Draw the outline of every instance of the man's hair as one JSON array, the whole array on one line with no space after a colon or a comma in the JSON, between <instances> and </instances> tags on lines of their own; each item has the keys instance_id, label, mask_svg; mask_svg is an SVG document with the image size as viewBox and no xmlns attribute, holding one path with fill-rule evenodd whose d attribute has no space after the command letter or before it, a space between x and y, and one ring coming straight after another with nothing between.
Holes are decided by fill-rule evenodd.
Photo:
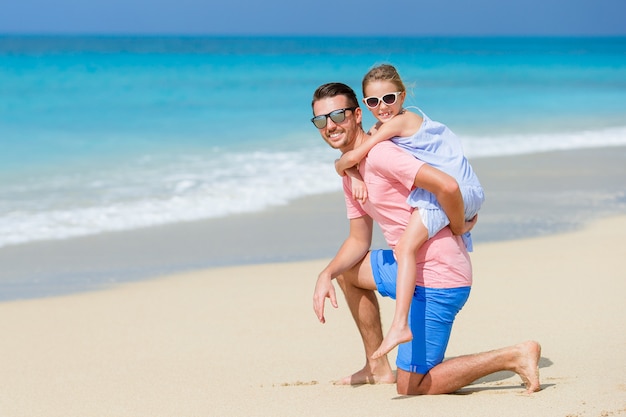
<instances>
[{"instance_id":1,"label":"man's hair","mask_svg":"<svg viewBox=\"0 0 626 417\"><path fill-rule=\"evenodd\" d=\"M313 106L318 101L322 99L335 97L341 95L345 96L348 100L348 107L359 107L358 100L355 93L353 89L347 85L342 83L338 83L329 83L322 85L314 92L313 99L311 105Z\"/></svg>"}]
</instances>

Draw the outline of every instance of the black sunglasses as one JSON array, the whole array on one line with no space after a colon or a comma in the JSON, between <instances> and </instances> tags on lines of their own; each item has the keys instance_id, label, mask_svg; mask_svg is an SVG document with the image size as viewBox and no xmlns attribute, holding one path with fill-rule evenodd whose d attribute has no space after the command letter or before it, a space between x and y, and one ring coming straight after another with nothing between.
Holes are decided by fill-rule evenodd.
<instances>
[{"instance_id":1,"label":"black sunglasses","mask_svg":"<svg viewBox=\"0 0 626 417\"><path fill-rule=\"evenodd\" d=\"M353 111L359 107L350 107L348 108L344 108L335 110L327 114L323 115L319 115L312 118L311 121L318 129L322 129L326 127L327 123L327 118L330 118L335 123L340 123L344 121L346 116L345 117L345 112L349 110Z\"/></svg>"},{"instance_id":2,"label":"black sunglasses","mask_svg":"<svg viewBox=\"0 0 626 417\"><path fill-rule=\"evenodd\" d=\"M370 108L375 108L379 105L381 101L388 105L392 105L396 102L398 95L402 94L402 92L392 92L394 93L389 93L382 96L383 97L378 97L372 96L364 98L365 104Z\"/></svg>"}]
</instances>

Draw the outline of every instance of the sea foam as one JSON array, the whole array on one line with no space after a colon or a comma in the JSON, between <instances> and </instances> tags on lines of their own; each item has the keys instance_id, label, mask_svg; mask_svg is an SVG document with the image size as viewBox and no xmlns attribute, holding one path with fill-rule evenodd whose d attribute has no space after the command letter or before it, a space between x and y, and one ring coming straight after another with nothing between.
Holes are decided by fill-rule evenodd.
<instances>
[{"instance_id":1,"label":"sea foam","mask_svg":"<svg viewBox=\"0 0 626 417\"><path fill-rule=\"evenodd\" d=\"M333 167L333 161L340 153L327 147L320 139L320 145L292 151L261 150L245 153L213 151L205 154L157 155L146 155L133 162L117 166L100 167L85 171L60 173L32 178L28 181L8 184L0 191L0 247L34 241L65 238L227 216L239 213L261 211L273 206L282 205L300 197L341 190L341 182ZM468 158L499 156L594 147L626 145L626 126L604 130L567 133L497 136L471 136L462 138Z\"/></svg>"}]
</instances>

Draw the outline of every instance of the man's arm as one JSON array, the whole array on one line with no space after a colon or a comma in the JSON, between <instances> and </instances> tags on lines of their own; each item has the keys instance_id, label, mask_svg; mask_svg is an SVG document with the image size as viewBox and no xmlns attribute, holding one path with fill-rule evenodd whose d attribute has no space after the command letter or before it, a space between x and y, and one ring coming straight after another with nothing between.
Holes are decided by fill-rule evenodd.
<instances>
[{"instance_id":1,"label":"man's arm","mask_svg":"<svg viewBox=\"0 0 626 417\"><path fill-rule=\"evenodd\" d=\"M331 281L339 275L353 267L366 256L370 248L371 244L373 229L373 220L368 216L364 216L350 220L350 228L349 235L340 248L335 256L326 267L319 275L314 292L313 301L313 305L315 313L321 323L325 323L324 310L326 298L329 298L332 306L337 308L336 293L333 285Z\"/></svg>"},{"instance_id":2,"label":"man's arm","mask_svg":"<svg viewBox=\"0 0 626 417\"><path fill-rule=\"evenodd\" d=\"M454 234L458 235L467 232L467 227L464 216L464 204L458 183L455 178L425 163L419 170L415 177L414 186L420 188L426 189L435 195L437 200L450 220L450 228Z\"/></svg>"}]
</instances>

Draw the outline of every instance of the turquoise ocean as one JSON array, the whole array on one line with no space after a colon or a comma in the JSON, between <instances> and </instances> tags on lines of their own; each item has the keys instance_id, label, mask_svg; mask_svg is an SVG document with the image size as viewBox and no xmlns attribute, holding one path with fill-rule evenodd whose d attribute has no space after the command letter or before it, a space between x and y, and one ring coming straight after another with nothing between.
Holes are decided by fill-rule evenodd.
<instances>
[{"instance_id":1,"label":"turquoise ocean","mask_svg":"<svg viewBox=\"0 0 626 417\"><path fill-rule=\"evenodd\" d=\"M466 38L198 37L0 36L0 247L232 215L236 213L260 211L308 195L341 190L331 162L339 155L322 141L310 121L312 92L322 83L339 80L352 86L361 97L360 79L374 64L391 63L397 67L409 89L407 105L420 107L429 116L448 125L461 137L469 159L570 149L626 145L626 38ZM374 122L366 111L365 127Z\"/></svg>"}]
</instances>

